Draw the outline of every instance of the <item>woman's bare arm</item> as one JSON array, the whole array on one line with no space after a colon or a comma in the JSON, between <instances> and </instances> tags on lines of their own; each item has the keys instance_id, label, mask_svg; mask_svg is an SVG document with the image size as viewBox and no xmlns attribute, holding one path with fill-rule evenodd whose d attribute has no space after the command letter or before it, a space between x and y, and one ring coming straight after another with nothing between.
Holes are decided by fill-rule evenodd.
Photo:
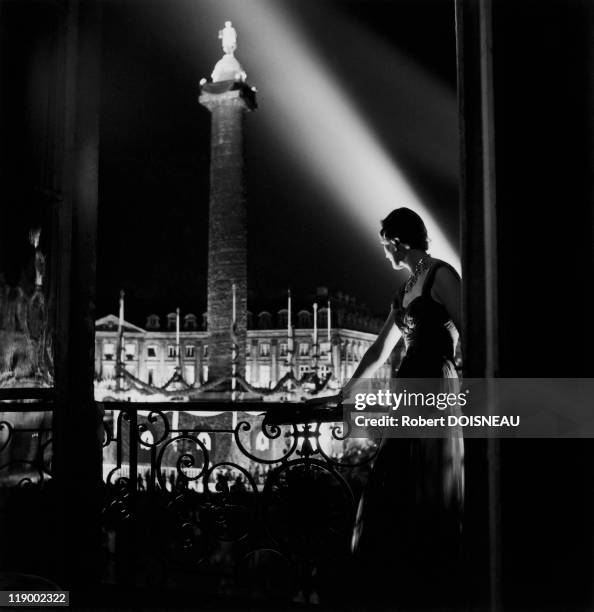
<instances>
[{"instance_id":1,"label":"woman's bare arm","mask_svg":"<svg viewBox=\"0 0 594 612\"><path fill-rule=\"evenodd\" d=\"M342 390L342 395L347 396L358 379L363 378L370 378L374 375L378 368L382 366L388 358L396 345L401 335L394 321L394 312L392 309L377 338L364 355L350 380L344 386Z\"/></svg>"}]
</instances>

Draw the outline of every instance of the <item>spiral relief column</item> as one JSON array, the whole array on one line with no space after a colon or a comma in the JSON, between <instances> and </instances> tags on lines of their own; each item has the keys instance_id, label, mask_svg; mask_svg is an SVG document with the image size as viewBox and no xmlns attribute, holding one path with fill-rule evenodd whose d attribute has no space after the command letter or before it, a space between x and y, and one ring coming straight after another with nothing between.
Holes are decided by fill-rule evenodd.
<instances>
[{"instance_id":1,"label":"spiral relief column","mask_svg":"<svg viewBox=\"0 0 594 612\"><path fill-rule=\"evenodd\" d=\"M245 376L245 351L247 316L247 223L243 126L245 113L256 108L255 89L246 84L246 75L234 55L237 38L235 30L229 21L219 35L223 42L224 57L215 65L211 82L202 80L199 102L209 110L212 116L209 221L208 295L209 370L208 377L210 381L222 378L231 380L233 347L232 330L233 323L237 342L236 370L238 375ZM235 321L233 321L233 285L235 285Z\"/></svg>"}]
</instances>

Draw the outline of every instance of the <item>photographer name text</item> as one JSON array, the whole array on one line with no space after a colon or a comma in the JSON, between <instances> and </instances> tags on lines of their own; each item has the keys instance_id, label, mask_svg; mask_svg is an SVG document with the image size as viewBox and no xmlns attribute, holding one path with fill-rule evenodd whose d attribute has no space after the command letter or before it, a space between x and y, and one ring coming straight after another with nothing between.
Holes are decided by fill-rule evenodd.
<instances>
[{"instance_id":1,"label":"photographer name text","mask_svg":"<svg viewBox=\"0 0 594 612\"><path fill-rule=\"evenodd\" d=\"M451 415L431 418L427 418L420 416L408 416L396 417L388 415L376 416L367 416L360 414L353 416L353 421L356 427L360 427L364 428L371 427L518 427L520 424L520 416L479 416Z\"/></svg>"}]
</instances>

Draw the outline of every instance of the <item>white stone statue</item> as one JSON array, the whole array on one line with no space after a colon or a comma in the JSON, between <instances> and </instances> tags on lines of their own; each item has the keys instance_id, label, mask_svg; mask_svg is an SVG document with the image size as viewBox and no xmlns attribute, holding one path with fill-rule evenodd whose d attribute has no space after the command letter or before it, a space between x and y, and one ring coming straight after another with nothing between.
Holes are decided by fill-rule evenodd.
<instances>
[{"instance_id":1,"label":"white stone statue","mask_svg":"<svg viewBox=\"0 0 594 612\"><path fill-rule=\"evenodd\" d=\"M231 80L245 82L247 78L247 75L234 55L234 52L237 48L237 33L231 21L226 21L224 29L220 30L218 36L222 41L222 46L224 51L224 55L216 64L211 76L213 82L219 82Z\"/></svg>"},{"instance_id":2,"label":"white stone statue","mask_svg":"<svg viewBox=\"0 0 594 612\"><path fill-rule=\"evenodd\" d=\"M222 45L224 53L232 55L237 47L237 33L235 29L232 25L232 21L226 21L223 29L219 31L218 36L222 41Z\"/></svg>"}]
</instances>

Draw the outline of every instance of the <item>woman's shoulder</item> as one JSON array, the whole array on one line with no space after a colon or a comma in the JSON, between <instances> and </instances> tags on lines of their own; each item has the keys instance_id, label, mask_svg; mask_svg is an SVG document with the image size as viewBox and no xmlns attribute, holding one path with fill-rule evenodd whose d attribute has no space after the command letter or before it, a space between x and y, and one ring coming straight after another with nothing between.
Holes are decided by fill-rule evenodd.
<instances>
[{"instance_id":1,"label":"woman's shoulder","mask_svg":"<svg viewBox=\"0 0 594 612\"><path fill-rule=\"evenodd\" d=\"M442 285L448 286L460 282L460 277L456 269L447 262L443 260L432 258L432 264L425 278L422 291L424 295L428 295L433 289Z\"/></svg>"},{"instance_id":2,"label":"woman's shoulder","mask_svg":"<svg viewBox=\"0 0 594 612\"><path fill-rule=\"evenodd\" d=\"M438 275L443 278L449 277L453 276L460 280L460 275L456 269L449 263L443 260L432 257L432 264L429 270L429 274L432 276Z\"/></svg>"}]
</instances>

